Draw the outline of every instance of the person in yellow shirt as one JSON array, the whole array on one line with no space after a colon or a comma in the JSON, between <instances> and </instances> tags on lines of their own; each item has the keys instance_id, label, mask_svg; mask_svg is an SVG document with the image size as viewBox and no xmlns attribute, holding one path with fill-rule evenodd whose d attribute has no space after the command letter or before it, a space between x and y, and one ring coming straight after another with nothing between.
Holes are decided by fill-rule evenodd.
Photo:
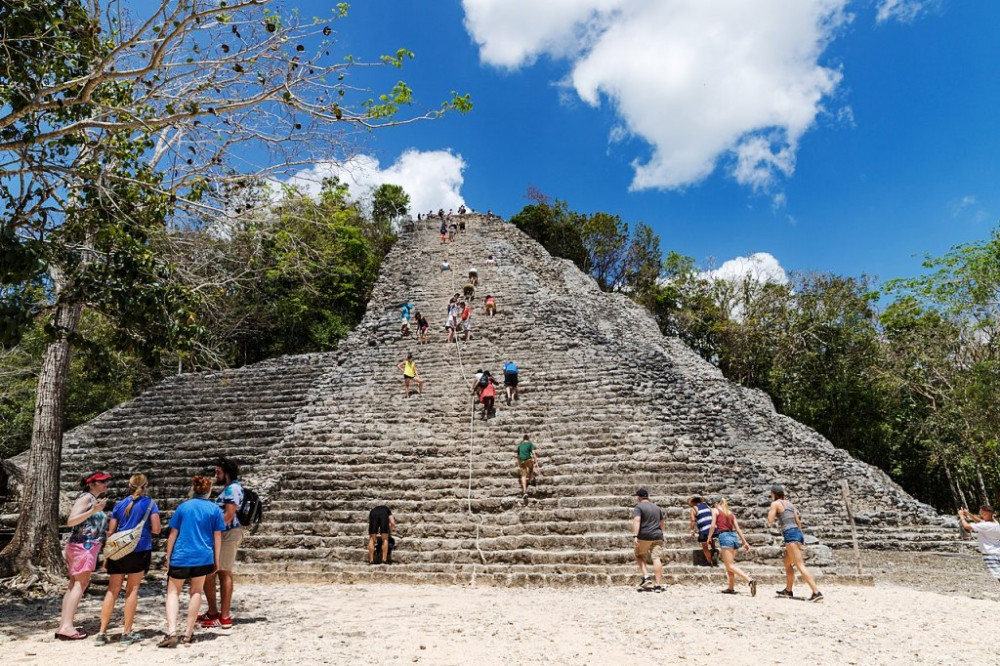
<instances>
[{"instance_id":1,"label":"person in yellow shirt","mask_svg":"<svg viewBox=\"0 0 1000 666\"><path fill-rule=\"evenodd\" d=\"M408 353L407 358L399 362L396 367L403 372L405 393L407 398L410 396L410 381L417 383L418 394L422 394L422 386L423 382L420 378L417 369L412 353Z\"/></svg>"}]
</instances>

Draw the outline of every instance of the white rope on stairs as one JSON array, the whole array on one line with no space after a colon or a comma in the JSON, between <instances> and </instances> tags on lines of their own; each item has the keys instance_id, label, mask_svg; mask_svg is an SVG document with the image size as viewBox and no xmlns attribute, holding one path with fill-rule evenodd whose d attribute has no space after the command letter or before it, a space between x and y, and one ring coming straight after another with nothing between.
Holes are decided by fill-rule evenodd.
<instances>
[{"instance_id":1,"label":"white rope on stairs","mask_svg":"<svg viewBox=\"0 0 1000 666\"><path fill-rule=\"evenodd\" d=\"M481 528L483 523L483 517L473 513L471 501L473 477L473 458L475 411L475 402L473 401L470 408L469 462L467 501L467 513L476 520L475 547L483 564L487 564L485 555L479 545ZM461 351L461 345L458 339L457 331L455 331L455 344L464 385L468 386L468 378L464 368ZM471 581L474 585L476 574L474 565ZM454 269L448 272L451 273L452 286L454 286Z\"/></svg>"}]
</instances>

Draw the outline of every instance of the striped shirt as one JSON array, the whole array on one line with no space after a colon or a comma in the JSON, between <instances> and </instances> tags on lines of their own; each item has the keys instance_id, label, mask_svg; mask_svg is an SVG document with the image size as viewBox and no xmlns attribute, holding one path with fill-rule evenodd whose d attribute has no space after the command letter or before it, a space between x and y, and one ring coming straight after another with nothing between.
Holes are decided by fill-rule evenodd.
<instances>
[{"instance_id":1,"label":"striped shirt","mask_svg":"<svg viewBox=\"0 0 1000 666\"><path fill-rule=\"evenodd\" d=\"M712 510L707 503L702 502L695 506L696 514L695 520L697 529L700 534L707 534L711 526L712 520Z\"/></svg>"}]
</instances>

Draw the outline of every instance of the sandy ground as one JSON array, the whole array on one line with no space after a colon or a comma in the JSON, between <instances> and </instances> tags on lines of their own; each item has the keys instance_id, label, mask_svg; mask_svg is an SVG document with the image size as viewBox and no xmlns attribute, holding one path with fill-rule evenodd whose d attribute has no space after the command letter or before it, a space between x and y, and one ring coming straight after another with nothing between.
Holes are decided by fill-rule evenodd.
<instances>
[{"instance_id":1,"label":"sandy ground","mask_svg":"<svg viewBox=\"0 0 1000 666\"><path fill-rule=\"evenodd\" d=\"M150 581L141 598L136 626L148 639L131 647L97 646L89 639L74 643L53 640L60 599L26 600L0 596L0 661L4 664L66 664L78 659L105 664L353 664L357 663L492 664L608 664L654 662L668 664L891 664L998 663L991 635L1000 599L1000 585L988 577L979 559L967 557L867 555L864 566L879 579L875 587L827 586L825 603L813 604L776 598L773 584L762 588L755 599L742 587L737 597L718 594L725 581L714 587L672 587L659 594L607 588L527 589L379 585L353 586L244 586L236 591L233 629L197 630L192 645L171 650L155 647L164 627L162 582ZM92 633L98 628L100 589L82 603L77 626ZM109 634L117 641L120 630L120 605Z\"/></svg>"}]
</instances>

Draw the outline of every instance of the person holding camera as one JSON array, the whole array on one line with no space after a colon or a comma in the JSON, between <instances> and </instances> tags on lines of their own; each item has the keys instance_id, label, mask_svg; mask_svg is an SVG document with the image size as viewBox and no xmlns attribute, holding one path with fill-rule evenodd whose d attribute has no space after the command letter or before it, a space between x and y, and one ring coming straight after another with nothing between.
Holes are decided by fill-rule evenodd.
<instances>
[{"instance_id":1,"label":"person holding camera","mask_svg":"<svg viewBox=\"0 0 1000 666\"><path fill-rule=\"evenodd\" d=\"M80 486L82 491L73 504L66 524L72 528L65 550L65 555L69 577L69 584L62 601L59 629L54 633L57 640L81 640L87 637L87 633L76 629L74 620L77 609L91 578L107 536L108 517L104 510L107 502L105 495L112 476L105 472L96 472L81 479Z\"/></svg>"},{"instance_id":2,"label":"person holding camera","mask_svg":"<svg viewBox=\"0 0 1000 666\"><path fill-rule=\"evenodd\" d=\"M973 514L963 507L958 512L958 517L962 528L967 532L975 532L979 540L979 548L988 571L993 578L1000 581L1000 525L995 519L995 513L992 506L984 504L980 507L978 516Z\"/></svg>"}]
</instances>

